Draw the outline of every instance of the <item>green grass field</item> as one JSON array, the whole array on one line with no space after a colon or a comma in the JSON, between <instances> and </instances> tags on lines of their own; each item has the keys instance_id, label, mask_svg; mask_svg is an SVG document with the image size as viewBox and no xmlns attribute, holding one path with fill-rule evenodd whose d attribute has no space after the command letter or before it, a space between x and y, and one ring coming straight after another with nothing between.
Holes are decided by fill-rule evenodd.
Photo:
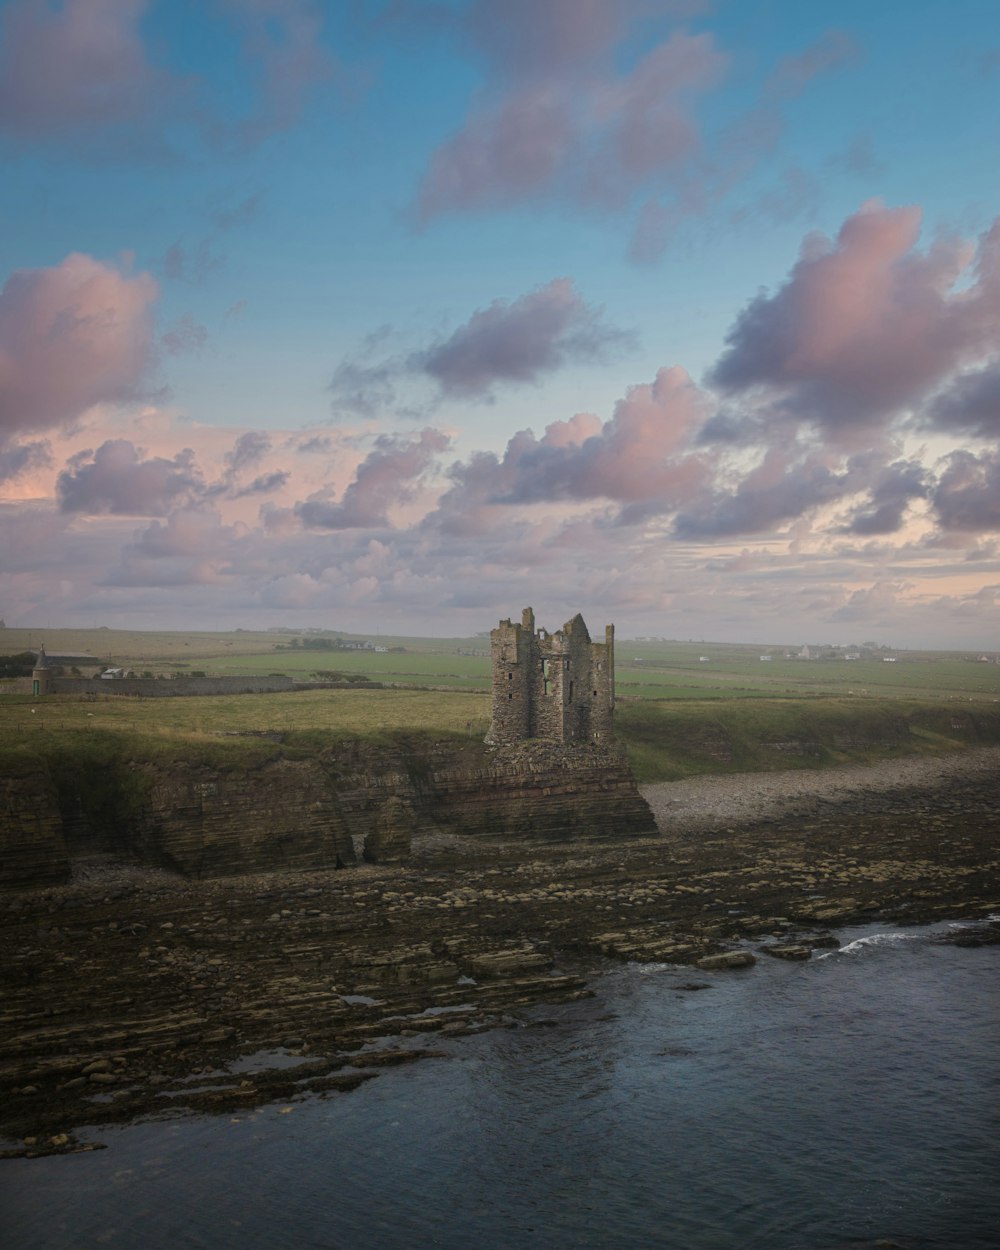
<instances>
[{"instance_id":1,"label":"green grass field","mask_svg":"<svg viewBox=\"0 0 1000 1250\"><path fill-rule=\"evenodd\" d=\"M0 695L0 768L16 773L40 766L95 770L138 759L195 759L233 768L281 755L304 759L354 738L399 747L435 739L459 744L480 742L490 722L486 639L381 639L378 644L399 650L310 650L292 635L265 633L145 633L6 629L0 637L0 651L14 653L43 643L50 653L88 653L140 671L221 674L281 672L305 681L321 670L364 676L396 688L317 689L275 694L160 698ZM636 643L625 640L617 645L617 731L640 781L670 780L691 774L822 766L1000 741L1000 666L957 654L899 653L896 661L788 658L776 648L688 643Z\"/></svg>"},{"instance_id":2,"label":"green grass field","mask_svg":"<svg viewBox=\"0 0 1000 1250\"><path fill-rule=\"evenodd\" d=\"M64 770L68 759L92 774L122 761L175 760L227 767L250 766L273 757L306 758L336 750L338 743L356 739L403 749L432 741L448 741L457 749L480 742L489 724L490 702L488 694L421 690L352 690L340 689L251 695L155 698L52 696L38 700L26 695L0 697L0 770L14 776L43 766ZM805 699L632 700L621 703L616 714L617 733L641 782L664 781L697 774L822 767L848 762L868 762L916 752L949 752L966 746L1000 742L1000 709L977 704L874 698L855 700L816 696Z\"/></svg>"},{"instance_id":3,"label":"green grass field","mask_svg":"<svg viewBox=\"0 0 1000 1250\"><path fill-rule=\"evenodd\" d=\"M617 687L622 698L705 700L713 699L839 697L1000 701L1000 664L980 663L975 653L896 652L897 661L785 658L785 647L694 642L637 642L624 639L616 647ZM488 691L489 685L488 638L377 637L370 641L391 650L311 650L293 644L309 636L250 631L145 633L111 630L30 630L8 628L0 633L0 651L13 653L43 644L50 653L89 653L102 662L160 674L203 671L211 675L281 673L305 681L318 672L340 672L390 684Z\"/></svg>"}]
</instances>

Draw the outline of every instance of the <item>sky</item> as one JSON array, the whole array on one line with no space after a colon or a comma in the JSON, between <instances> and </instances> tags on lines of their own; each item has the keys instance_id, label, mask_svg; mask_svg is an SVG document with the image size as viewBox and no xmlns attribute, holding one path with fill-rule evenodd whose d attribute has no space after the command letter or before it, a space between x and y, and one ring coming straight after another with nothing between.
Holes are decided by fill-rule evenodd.
<instances>
[{"instance_id":1,"label":"sky","mask_svg":"<svg viewBox=\"0 0 1000 1250\"><path fill-rule=\"evenodd\" d=\"M612 620L624 636L795 644L875 641L899 648L996 649L1000 632L1000 7L992 0L703 0L5 0L0 8L0 615L10 626L160 629L323 628L365 633L460 636L488 629L530 604L550 630L581 610L595 633Z\"/></svg>"}]
</instances>

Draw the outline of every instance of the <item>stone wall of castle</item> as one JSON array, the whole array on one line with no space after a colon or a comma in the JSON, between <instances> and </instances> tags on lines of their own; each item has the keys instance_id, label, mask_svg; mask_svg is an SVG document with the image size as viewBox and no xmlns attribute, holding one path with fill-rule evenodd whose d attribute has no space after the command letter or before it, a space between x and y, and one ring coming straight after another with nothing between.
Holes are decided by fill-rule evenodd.
<instances>
[{"instance_id":1,"label":"stone wall of castle","mask_svg":"<svg viewBox=\"0 0 1000 1250\"><path fill-rule=\"evenodd\" d=\"M604 643L594 643L579 613L554 634L535 627L533 609L526 608L519 625L504 619L491 633L492 694L492 723L486 739L489 744L509 746L532 738L569 743L598 743L609 740L613 735L614 681L614 626L606 626Z\"/></svg>"}]
</instances>

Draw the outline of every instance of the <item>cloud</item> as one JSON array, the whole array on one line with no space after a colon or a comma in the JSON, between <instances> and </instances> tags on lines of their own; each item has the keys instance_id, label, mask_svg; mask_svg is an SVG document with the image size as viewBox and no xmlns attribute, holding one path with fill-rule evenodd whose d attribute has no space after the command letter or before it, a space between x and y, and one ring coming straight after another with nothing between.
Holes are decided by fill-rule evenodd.
<instances>
[{"instance_id":1,"label":"cloud","mask_svg":"<svg viewBox=\"0 0 1000 1250\"><path fill-rule=\"evenodd\" d=\"M321 39L324 22L324 7L313 0L222 0L223 7L229 14L239 34L247 64L253 67L258 99L255 111L237 125L236 134L244 143L256 145L274 133L286 130L297 121L309 95L316 86L332 77L335 66Z\"/></svg>"},{"instance_id":2,"label":"cloud","mask_svg":"<svg viewBox=\"0 0 1000 1250\"><path fill-rule=\"evenodd\" d=\"M794 99L801 95L810 82L820 75L842 67L856 60L861 52L858 43L849 33L839 30L829 30L802 52L783 59L768 78L764 92L766 98L777 100Z\"/></svg>"},{"instance_id":3,"label":"cloud","mask_svg":"<svg viewBox=\"0 0 1000 1250\"><path fill-rule=\"evenodd\" d=\"M203 486L201 475L194 462L194 453L187 448L170 459L155 457L144 459L141 452L127 439L107 440L95 452L80 452L58 476L57 489L61 510L66 513L148 516L163 515L181 500L189 499L201 493Z\"/></svg>"},{"instance_id":4,"label":"cloud","mask_svg":"<svg viewBox=\"0 0 1000 1250\"><path fill-rule=\"evenodd\" d=\"M248 196L230 208L219 208L210 212L210 220L217 231L224 232L254 221L259 214L262 198L262 192L257 192Z\"/></svg>"},{"instance_id":5,"label":"cloud","mask_svg":"<svg viewBox=\"0 0 1000 1250\"><path fill-rule=\"evenodd\" d=\"M161 264L162 276L171 281L182 281L197 285L202 283L213 272L223 267L225 263L224 256L213 250L211 238L202 239L194 248L185 248L178 240L170 245L164 254Z\"/></svg>"},{"instance_id":6,"label":"cloud","mask_svg":"<svg viewBox=\"0 0 1000 1250\"><path fill-rule=\"evenodd\" d=\"M474 4L457 11L398 4L393 10L425 17L424 31L451 27L485 72L463 124L432 153L415 197L414 215L421 226L445 214L498 211L526 203L555 203L589 211L630 213L629 258L644 264L660 258L680 226L705 218L707 208L731 194L777 146L785 127L784 114L818 77L850 66L860 50L846 31L828 30L809 46L779 62L763 79L756 104L733 117L728 102L710 112L702 104L727 77L731 56L707 33L669 27L670 21L692 16L706 6L571 0ZM817 178L807 170L793 170L776 191L760 195L754 214L780 213L782 219L816 198Z\"/></svg>"},{"instance_id":7,"label":"cloud","mask_svg":"<svg viewBox=\"0 0 1000 1250\"><path fill-rule=\"evenodd\" d=\"M242 499L275 492L283 488L291 478L291 471L282 469L258 474L249 483L240 480L247 471L257 466L272 451L272 439L265 431L251 430L239 435L232 447L222 458L223 470L220 478L204 488L203 495L205 499L214 498Z\"/></svg>"},{"instance_id":8,"label":"cloud","mask_svg":"<svg viewBox=\"0 0 1000 1250\"><path fill-rule=\"evenodd\" d=\"M498 299L475 312L446 338L409 353L399 352L378 358L376 351L389 340L391 332L386 326L368 336L358 357L340 362L330 385L334 409L369 418L383 414L396 403L398 384L404 379L424 378L434 384L439 398L489 399L498 385L535 383L568 364L604 361L634 339L632 335L604 322L602 310L586 304L570 278L558 278L512 301Z\"/></svg>"},{"instance_id":9,"label":"cloud","mask_svg":"<svg viewBox=\"0 0 1000 1250\"><path fill-rule=\"evenodd\" d=\"M227 470L234 476L249 466L259 463L260 459L271 450L272 444L270 436L265 431L247 431L239 436L233 446L232 450L225 455Z\"/></svg>"},{"instance_id":10,"label":"cloud","mask_svg":"<svg viewBox=\"0 0 1000 1250\"><path fill-rule=\"evenodd\" d=\"M408 370L407 362L401 356L367 364L355 359L345 360L338 364L328 388L333 396L332 406L335 413L347 412L360 417L373 418L387 412L395 403L397 391L394 382Z\"/></svg>"},{"instance_id":11,"label":"cloud","mask_svg":"<svg viewBox=\"0 0 1000 1250\"><path fill-rule=\"evenodd\" d=\"M726 121L705 136L696 160L682 163L662 188L643 187L644 199L635 215L628 250L630 259L643 265L659 260L684 226L713 219L714 211L756 173L755 184L760 181L763 163L777 151L786 126L785 116L792 102L821 74L836 70L853 61L858 50L851 37L842 32L830 31L800 53L781 60L764 82L757 103ZM821 181L816 172L797 164L784 166L774 182L745 203L730 208L729 221L741 225L760 220L781 223L810 215L822 204Z\"/></svg>"},{"instance_id":12,"label":"cloud","mask_svg":"<svg viewBox=\"0 0 1000 1250\"><path fill-rule=\"evenodd\" d=\"M23 139L78 138L84 132L113 131L135 151L139 134L149 126L155 106L167 109L183 87L177 80L149 63L138 26L148 7L147 0L67 0L56 8L46 0L13 0L5 9L0 47L0 127Z\"/></svg>"},{"instance_id":13,"label":"cloud","mask_svg":"<svg viewBox=\"0 0 1000 1250\"><path fill-rule=\"evenodd\" d=\"M978 455L959 449L948 456L931 495L937 519L943 530L976 533L1000 531L1000 452L986 451Z\"/></svg>"},{"instance_id":14,"label":"cloud","mask_svg":"<svg viewBox=\"0 0 1000 1250\"><path fill-rule=\"evenodd\" d=\"M898 621L900 613L900 599L908 588L906 583L879 581L868 588L855 590L844 605L833 612L830 617L831 621L861 624L892 625Z\"/></svg>"},{"instance_id":15,"label":"cloud","mask_svg":"<svg viewBox=\"0 0 1000 1250\"><path fill-rule=\"evenodd\" d=\"M103 586L157 589L207 588L220 587L233 597L239 596L239 579L256 576L263 570L248 548L253 546L252 537L244 524L227 525L212 507L180 505L163 522L155 521L122 548L119 563L109 570L103 581Z\"/></svg>"},{"instance_id":16,"label":"cloud","mask_svg":"<svg viewBox=\"0 0 1000 1250\"><path fill-rule=\"evenodd\" d=\"M865 437L923 400L956 369L1000 348L1000 222L982 238L978 252L956 239L941 239L923 253L916 251L922 216L918 208L888 209L873 202L846 220L834 243L819 235L809 236L786 283L773 294L761 293L743 310L727 337L727 347L708 378L724 395L750 401L774 419L815 425L828 437L848 442Z\"/></svg>"},{"instance_id":17,"label":"cloud","mask_svg":"<svg viewBox=\"0 0 1000 1250\"><path fill-rule=\"evenodd\" d=\"M585 304L569 278L559 278L511 303L496 299L485 309L477 310L467 322L454 331L448 339L414 358L419 367L439 384L446 395L484 396L499 382L529 383L569 362L599 359L629 339L626 334L602 323L600 312Z\"/></svg>"},{"instance_id":18,"label":"cloud","mask_svg":"<svg viewBox=\"0 0 1000 1250\"><path fill-rule=\"evenodd\" d=\"M295 505L295 513L307 527L322 529L350 529L368 526L379 527L389 526L389 511L394 506L412 499L421 481L434 464L437 456L448 447L450 440L443 432L428 428L415 437L407 438L384 435L377 438L373 449L359 467L354 479L347 487L339 504L317 496Z\"/></svg>"},{"instance_id":19,"label":"cloud","mask_svg":"<svg viewBox=\"0 0 1000 1250\"><path fill-rule=\"evenodd\" d=\"M9 481L26 473L50 463L51 457L48 443L44 441L32 441L27 443L16 443L5 448L0 445L0 482Z\"/></svg>"},{"instance_id":20,"label":"cloud","mask_svg":"<svg viewBox=\"0 0 1000 1250\"><path fill-rule=\"evenodd\" d=\"M687 541L761 533L803 516L860 488L863 484L851 467L841 469L832 466L826 456L799 448L770 447L759 464L740 478L735 488L728 489L717 481L687 509L680 511L674 522L674 535Z\"/></svg>"},{"instance_id":21,"label":"cloud","mask_svg":"<svg viewBox=\"0 0 1000 1250\"><path fill-rule=\"evenodd\" d=\"M172 512L164 523L153 521L128 550L147 557L156 559L178 556L217 555L221 542L227 542L242 531L242 527L226 526L222 524L218 513L210 508L196 507L179 509Z\"/></svg>"},{"instance_id":22,"label":"cloud","mask_svg":"<svg viewBox=\"0 0 1000 1250\"><path fill-rule=\"evenodd\" d=\"M929 476L927 469L917 460L894 462L878 473L870 488L870 495L866 502L855 510L842 531L862 536L870 536L896 533L902 526L906 512L912 500L927 497Z\"/></svg>"},{"instance_id":23,"label":"cloud","mask_svg":"<svg viewBox=\"0 0 1000 1250\"><path fill-rule=\"evenodd\" d=\"M165 350L173 356L189 353L199 353L208 341L208 332L206 327L196 322L188 313L182 317L169 329L164 332L160 340Z\"/></svg>"},{"instance_id":24,"label":"cloud","mask_svg":"<svg viewBox=\"0 0 1000 1250\"><path fill-rule=\"evenodd\" d=\"M0 129L23 141L55 140L105 155L176 160L177 127L217 145L253 146L295 124L312 89L332 76L333 62L322 41L325 8L312 0L219 0L197 19L208 24L227 16L229 28L219 40L220 60L230 53L229 77L240 89L231 98L252 97L244 116L235 116L231 99L210 101L205 81L154 64L140 27L151 6L147 0L64 0L56 6L48 0L10 0L3 15L0 48Z\"/></svg>"},{"instance_id":25,"label":"cloud","mask_svg":"<svg viewBox=\"0 0 1000 1250\"><path fill-rule=\"evenodd\" d=\"M984 367L958 376L930 403L926 413L926 424L945 433L964 432L983 439L1000 439L1000 357Z\"/></svg>"},{"instance_id":26,"label":"cloud","mask_svg":"<svg viewBox=\"0 0 1000 1250\"><path fill-rule=\"evenodd\" d=\"M272 493L284 487L289 481L291 477L290 471L284 470L277 470L269 473L260 475L244 486L236 488L233 493L233 498L245 498L258 495Z\"/></svg>"},{"instance_id":27,"label":"cloud","mask_svg":"<svg viewBox=\"0 0 1000 1250\"><path fill-rule=\"evenodd\" d=\"M487 20L480 9L472 15L473 36L491 33L494 74L486 90L491 102L477 105L462 127L433 154L418 194L416 212L422 223L447 212L497 208L528 198L553 195L584 205L627 203L636 189L663 175L699 147L699 133L691 112L691 99L715 85L724 74L727 58L715 48L711 36L677 31L654 47L626 73L615 69L614 48L627 34L623 5L520 5L494 7Z\"/></svg>"},{"instance_id":28,"label":"cloud","mask_svg":"<svg viewBox=\"0 0 1000 1250\"><path fill-rule=\"evenodd\" d=\"M673 510L701 486L709 469L704 459L689 452L695 432L706 414L706 399L682 368L661 369L653 383L635 386L617 403L612 417L604 423L591 414L578 414L569 421L551 423L540 440L528 429L513 435L502 458L484 452L450 469L453 486L442 499L439 512L429 522L452 527L490 523L490 508L544 502L611 502L621 506L618 520L633 524L648 516Z\"/></svg>"},{"instance_id":29,"label":"cloud","mask_svg":"<svg viewBox=\"0 0 1000 1250\"><path fill-rule=\"evenodd\" d=\"M0 437L63 426L97 403L122 403L137 398L153 361L152 306L158 294L157 284L149 274L127 272L83 254L72 254L54 268L14 271L0 294Z\"/></svg>"}]
</instances>

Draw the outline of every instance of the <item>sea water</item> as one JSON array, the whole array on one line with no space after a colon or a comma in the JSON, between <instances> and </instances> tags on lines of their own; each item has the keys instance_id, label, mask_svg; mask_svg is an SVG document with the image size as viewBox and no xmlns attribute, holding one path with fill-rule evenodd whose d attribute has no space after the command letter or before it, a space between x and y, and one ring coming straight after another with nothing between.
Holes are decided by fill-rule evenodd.
<instances>
[{"instance_id":1,"label":"sea water","mask_svg":"<svg viewBox=\"0 0 1000 1250\"><path fill-rule=\"evenodd\" d=\"M0 1163L0 1188L6 1244L26 1250L281 1248L343 1250L828 1250L890 1242L910 1250L993 1250L1000 1245L1000 1067L997 1038L1000 947L959 947L940 940L949 926L842 930L842 947L797 964L764 958L748 970L710 973L667 965L622 965L593 978L593 1000L523 1012L519 1026L446 1042L447 1056L386 1072L350 1094L271 1105L255 1112L78 1132L109 1144L103 1152Z\"/></svg>"}]
</instances>

